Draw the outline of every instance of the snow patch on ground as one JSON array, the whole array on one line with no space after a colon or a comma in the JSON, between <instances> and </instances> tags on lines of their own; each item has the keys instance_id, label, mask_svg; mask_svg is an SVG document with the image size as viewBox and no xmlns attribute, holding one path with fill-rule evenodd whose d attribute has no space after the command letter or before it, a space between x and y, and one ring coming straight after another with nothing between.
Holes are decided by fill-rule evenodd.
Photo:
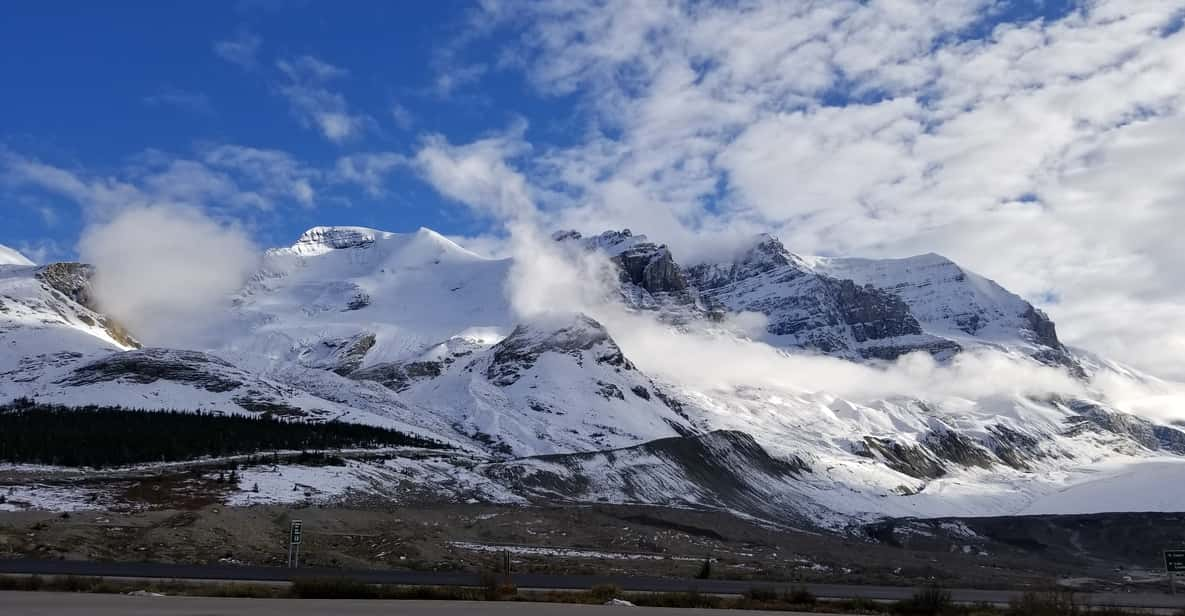
<instances>
[{"instance_id":1,"label":"snow patch on ground","mask_svg":"<svg viewBox=\"0 0 1185 616\"><path fill-rule=\"evenodd\" d=\"M1053 491L1037 498L1019 513L1028 515L1045 514L1136 512L1185 512L1185 461L1176 458L1102 463L1080 476L1075 483L1058 487Z\"/></svg>"},{"instance_id":2,"label":"snow patch on ground","mask_svg":"<svg viewBox=\"0 0 1185 616\"><path fill-rule=\"evenodd\" d=\"M669 560L699 562L699 558L669 556L660 554L653 554L603 551L556 547L509 545L495 545L465 542L450 542L449 545L464 550L484 552L507 552L518 555L541 556L548 556L570 558L602 559L617 560Z\"/></svg>"}]
</instances>

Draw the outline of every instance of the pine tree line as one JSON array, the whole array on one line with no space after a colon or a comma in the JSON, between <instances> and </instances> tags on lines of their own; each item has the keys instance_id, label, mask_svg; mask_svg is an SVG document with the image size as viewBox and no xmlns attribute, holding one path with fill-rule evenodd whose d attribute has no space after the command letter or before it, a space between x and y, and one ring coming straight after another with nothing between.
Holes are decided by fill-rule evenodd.
<instances>
[{"instance_id":1,"label":"pine tree line","mask_svg":"<svg viewBox=\"0 0 1185 616\"><path fill-rule=\"evenodd\" d=\"M321 423L281 420L268 416L221 415L207 412L151 411L114 406L88 406L74 407L42 404L28 399L18 399L0 407L0 461L77 467L82 466L98 468L148 462L167 462L281 450L314 450L403 446L446 448L440 443L385 428L332 421Z\"/></svg>"}]
</instances>

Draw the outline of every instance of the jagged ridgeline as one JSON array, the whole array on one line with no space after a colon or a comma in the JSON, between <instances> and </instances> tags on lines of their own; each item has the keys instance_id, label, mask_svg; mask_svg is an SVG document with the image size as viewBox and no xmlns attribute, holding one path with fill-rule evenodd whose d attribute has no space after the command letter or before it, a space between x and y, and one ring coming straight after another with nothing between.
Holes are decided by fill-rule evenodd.
<instances>
[{"instance_id":1,"label":"jagged ridgeline","mask_svg":"<svg viewBox=\"0 0 1185 616\"><path fill-rule=\"evenodd\" d=\"M4 462L97 468L141 463L181 461L201 458L278 451L302 451L350 448L411 447L445 449L447 445L385 428L337 422L318 423L281 420L264 416L223 415L199 412L167 411L146 411L121 407L82 406L74 407L40 404L28 399L19 399L0 407L0 461Z\"/></svg>"}]
</instances>

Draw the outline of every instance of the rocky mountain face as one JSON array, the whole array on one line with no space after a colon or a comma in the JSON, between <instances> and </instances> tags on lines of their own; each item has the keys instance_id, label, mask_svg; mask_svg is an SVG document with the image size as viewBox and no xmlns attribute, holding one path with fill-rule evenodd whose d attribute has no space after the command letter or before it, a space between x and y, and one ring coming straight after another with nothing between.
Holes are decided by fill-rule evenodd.
<instances>
[{"instance_id":1,"label":"rocky mountain face","mask_svg":"<svg viewBox=\"0 0 1185 616\"><path fill-rule=\"evenodd\" d=\"M817 258L812 263L813 269L830 276L852 280L856 283L895 294L905 302L926 333L956 344L995 344L1023 350L1044 363L1064 366L1079 376L1083 374L1081 367L1057 337L1055 326L1049 317L1028 302L1004 289L994 282L966 270L940 255L928 254L910 258L877 260L842 258Z\"/></svg>"},{"instance_id":2,"label":"rocky mountain face","mask_svg":"<svg viewBox=\"0 0 1185 616\"><path fill-rule=\"evenodd\" d=\"M626 305L639 309L657 312L663 320L676 323L702 317L705 312L704 307L697 302L698 296L690 286L683 269L676 261L668 247L652 242L644 235L635 235L628 229L607 232L587 238L575 231L558 232L552 237L563 246L575 246L580 250L606 256L617 270L620 295Z\"/></svg>"},{"instance_id":3,"label":"rocky mountain face","mask_svg":"<svg viewBox=\"0 0 1185 616\"><path fill-rule=\"evenodd\" d=\"M64 404L96 403L269 415L315 421L337 419L387 426L449 444L481 465L458 468L450 482L479 481L482 493L531 500L639 502L715 507L788 523L895 515L964 515L1002 512L960 486L980 486L985 494L1037 494L1078 465L1119 453L1137 457L1185 455L1185 430L1124 413L1093 391L1079 397L1018 395L979 400L934 394L847 399L834 393L756 382L736 384L665 382L630 358L629 347L601 322L583 313L525 318L514 311L505 293L514 262L482 257L427 229L401 234L355 227L314 227L292 245L268 251L258 272L233 299L221 340L202 350L144 348L93 302L91 267L79 264L0 264L0 400L26 396ZM765 317L758 339L785 356L815 355L877 367L918 351L946 364L963 352L993 350L1030 365L1062 367L1089 388L1089 374L1116 368L1062 346L1051 320L1029 302L937 255L885 260L805 257L793 254L773 236L758 236L732 260L685 264L667 247L624 229L590 236L568 231L553 236L562 251L604 257L612 271L614 300L678 337L698 324L726 336L725 317L747 312ZM668 361L717 361L712 358L670 357Z\"/></svg>"}]
</instances>

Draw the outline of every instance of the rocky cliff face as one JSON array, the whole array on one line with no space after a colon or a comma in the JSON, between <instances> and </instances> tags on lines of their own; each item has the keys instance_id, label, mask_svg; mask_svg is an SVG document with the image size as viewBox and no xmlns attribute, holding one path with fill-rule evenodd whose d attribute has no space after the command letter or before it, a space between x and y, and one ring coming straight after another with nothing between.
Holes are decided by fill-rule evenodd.
<instances>
[{"instance_id":1,"label":"rocky cliff face","mask_svg":"<svg viewBox=\"0 0 1185 616\"><path fill-rule=\"evenodd\" d=\"M299 254L316 254L329 250L337 250L353 248L368 248L376 242L377 233L370 229L354 227L314 227L305 232L292 247L293 251Z\"/></svg>"},{"instance_id":2,"label":"rocky cliff face","mask_svg":"<svg viewBox=\"0 0 1185 616\"><path fill-rule=\"evenodd\" d=\"M978 344L997 344L1024 350L1043 363L1064 367L1074 374L1083 376L1083 369L1058 339L1055 326L1049 317L1029 303L990 280L966 270L941 255L927 254L901 259L817 258L810 263L812 270L834 277L851 279L860 285L871 287L899 296L927 334L950 342L955 345Z\"/></svg>"},{"instance_id":3,"label":"rocky cliff face","mask_svg":"<svg viewBox=\"0 0 1185 616\"><path fill-rule=\"evenodd\" d=\"M494 384L505 387L518 381L522 373L532 368L544 353L554 353L570 356L580 364L584 361L585 352L596 350L592 358L599 364L604 364L620 370L633 371L634 367L624 356L603 326L587 316L578 315L572 323L553 329L521 324L505 339L493 347L491 360L486 369L486 376Z\"/></svg>"},{"instance_id":4,"label":"rocky cliff face","mask_svg":"<svg viewBox=\"0 0 1185 616\"><path fill-rule=\"evenodd\" d=\"M699 309L697 305L697 296L689 286L685 273L666 246L649 241L645 235L635 235L628 229L617 231L607 231L597 236L585 238L577 231L558 232L552 236L558 242L576 245L587 251L596 251L606 255L617 269L623 300L634 308L666 312L670 320L684 320Z\"/></svg>"},{"instance_id":5,"label":"rocky cliff face","mask_svg":"<svg viewBox=\"0 0 1185 616\"><path fill-rule=\"evenodd\" d=\"M776 238L766 235L757 238L753 246L731 263L701 264L688 269L689 282L710 302L732 311L757 311L768 317L767 330L769 341L778 346L808 349L852 359L867 358L891 359L910 351L925 350L938 354L955 351L957 347L925 335L906 303L892 292L817 273L804 259L790 253Z\"/></svg>"},{"instance_id":6,"label":"rocky cliff face","mask_svg":"<svg viewBox=\"0 0 1185 616\"><path fill-rule=\"evenodd\" d=\"M84 317L105 330L111 338L123 346L131 348L140 348L140 344L129 331L114 319L104 314L93 297L92 282L95 272L94 266L86 264L67 262L58 262L38 268L36 277L50 288L89 310L93 313Z\"/></svg>"}]
</instances>

